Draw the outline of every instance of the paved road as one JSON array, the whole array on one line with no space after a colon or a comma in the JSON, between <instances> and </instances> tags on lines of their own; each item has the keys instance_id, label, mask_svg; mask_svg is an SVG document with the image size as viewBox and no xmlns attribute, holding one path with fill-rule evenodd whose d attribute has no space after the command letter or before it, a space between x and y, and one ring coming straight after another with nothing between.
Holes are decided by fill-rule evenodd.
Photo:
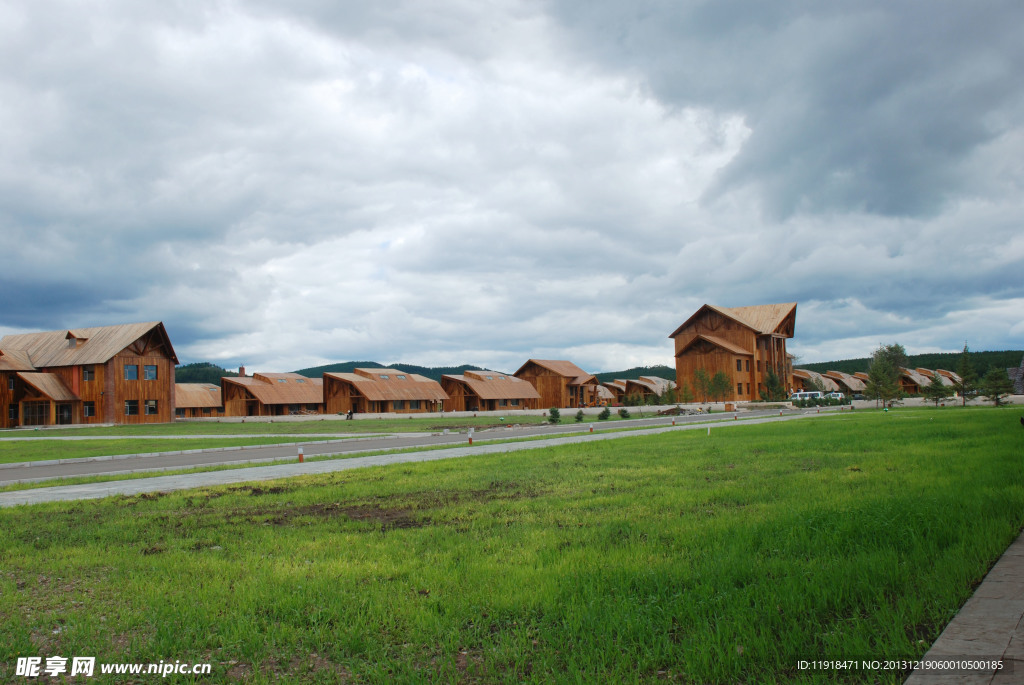
<instances>
[{"instance_id":1,"label":"paved road","mask_svg":"<svg viewBox=\"0 0 1024 685\"><path fill-rule=\"evenodd\" d=\"M525 442L467 446L448 449L368 456L315 462L293 463L229 470L154 477L141 479L32 489L0 493L0 508L44 502L102 498L113 495L131 495L149 492L162 492L243 482L270 480L301 475L321 474L364 467L438 460L485 454L507 453L565 444L618 439L683 430L703 430L710 426L712 433L750 424L798 420L815 414L791 413L780 418L778 414L741 421L723 421L719 423L660 426L649 424L650 428L640 431L607 431L575 436L559 437Z\"/></svg>"},{"instance_id":2,"label":"paved road","mask_svg":"<svg viewBox=\"0 0 1024 685\"><path fill-rule=\"evenodd\" d=\"M465 434L418 434L400 434L384 437L305 442L300 440L282 445L239 447L139 455L124 455L55 461L27 462L16 465L0 465L0 484L68 477L119 474L150 470L169 470L205 466L295 458L300 445L306 457L444 445L466 444L468 439ZM672 417L659 417L582 426L573 422L556 425L534 425L475 432L474 441L480 441L556 435L594 428L595 433L628 427L671 426ZM712 415L675 417L677 424L714 421L731 421L734 414L717 413ZM779 411L742 412L743 423L755 418L778 417ZM787 416L801 415L805 412L786 411ZM318 436L304 435L307 441Z\"/></svg>"}]
</instances>

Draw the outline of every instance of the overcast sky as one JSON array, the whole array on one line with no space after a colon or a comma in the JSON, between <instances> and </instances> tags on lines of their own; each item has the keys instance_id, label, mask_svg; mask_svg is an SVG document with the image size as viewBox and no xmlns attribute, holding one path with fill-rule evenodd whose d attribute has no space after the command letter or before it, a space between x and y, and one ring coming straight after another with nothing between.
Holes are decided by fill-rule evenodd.
<instances>
[{"instance_id":1,"label":"overcast sky","mask_svg":"<svg viewBox=\"0 0 1024 685\"><path fill-rule=\"evenodd\" d=\"M670 333L704 303L731 307L797 301L796 335L788 346L804 363L867 356L881 343L900 342L911 352L1024 348L1024 4L1018 2L876 2L521 0L157 2L0 0L0 334L152 320L165 322L180 360L278 372L342 360L477 365L513 372L529 357L569 359L593 373L673 361Z\"/></svg>"}]
</instances>

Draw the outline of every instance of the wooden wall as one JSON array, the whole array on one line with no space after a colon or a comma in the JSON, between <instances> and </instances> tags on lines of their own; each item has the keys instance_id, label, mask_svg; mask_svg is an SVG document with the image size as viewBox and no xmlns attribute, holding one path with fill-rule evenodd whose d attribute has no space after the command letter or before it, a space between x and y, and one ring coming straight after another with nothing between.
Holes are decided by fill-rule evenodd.
<instances>
[{"instance_id":1,"label":"wooden wall","mask_svg":"<svg viewBox=\"0 0 1024 685\"><path fill-rule=\"evenodd\" d=\"M565 408L569 407L568 379L536 364L530 363L516 374L518 378L530 382L535 388L541 397L537 404L541 408Z\"/></svg>"},{"instance_id":2,"label":"wooden wall","mask_svg":"<svg viewBox=\"0 0 1024 685\"><path fill-rule=\"evenodd\" d=\"M17 387L18 380L15 371L0 372L0 413L0 428L13 428L19 424L8 420L9 405L17 403L15 396L16 392L9 390L9 379L15 378L15 387Z\"/></svg>"}]
</instances>

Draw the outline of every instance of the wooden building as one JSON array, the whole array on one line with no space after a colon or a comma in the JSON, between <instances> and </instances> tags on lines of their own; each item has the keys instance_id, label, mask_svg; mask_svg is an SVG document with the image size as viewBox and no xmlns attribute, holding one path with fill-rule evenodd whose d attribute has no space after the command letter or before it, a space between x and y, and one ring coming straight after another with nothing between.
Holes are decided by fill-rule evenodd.
<instances>
[{"instance_id":1,"label":"wooden building","mask_svg":"<svg viewBox=\"0 0 1024 685\"><path fill-rule=\"evenodd\" d=\"M626 380L622 379L614 379L613 381L601 383L601 388L608 392L600 392L600 398L604 404L621 404L626 392Z\"/></svg>"},{"instance_id":2,"label":"wooden building","mask_svg":"<svg viewBox=\"0 0 1024 685\"><path fill-rule=\"evenodd\" d=\"M357 368L351 373L324 373L323 378L326 412L342 414L352 411L356 413L417 413L441 411L448 396L438 382L420 375L387 368Z\"/></svg>"},{"instance_id":3,"label":"wooden building","mask_svg":"<svg viewBox=\"0 0 1024 685\"><path fill-rule=\"evenodd\" d=\"M174 372L177 359L163 323L149 322L12 335L0 339L0 404L3 408L0 418L0 427L109 423L126 424L170 422L175 413Z\"/></svg>"},{"instance_id":4,"label":"wooden building","mask_svg":"<svg viewBox=\"0 0 1024 685\"><path fill-rule=\"evenodd\" d=\"M624 396L630 398L637 398L642 402L646 402L652 397L656 399L661 397L667 391L676 387L675 381L653 376L642 376L637 379L630 379L625 381Z\"/></svg>"},{"instance_id":5,"label":"wooden building","mask_svg":"<svg viewBox=\"0 0 1024 685\"><path fill-rule=\"evenodd\" d=\"M530 359L513 375L532 384L540 395L539 406L543 408L573 408L596 405L598 401L597 387L600 385L594 375L587 373L571 362L559 360L540 360Z\"/></svg>"},{"instance_id":6,"label":"wooden building","mask_svg":"<svg viewBox=\"0 0 1024 685\"><path fill-rule=\"evenodd\" d=\"M323 380L318 378L310 378L294 373L257 373L252 376L222 377L221 383L222 403L225 416L280 416L324 413Z\"/></svg>"},{"instance_id":7,"label":"wooden building","mask_svg":"<svg viewBox=\"0 0 1024 685\"><path fill-rule=\"evenodd\" d=\"M533 385L512 375L487 370L479 371L466 370L462 375L443 375L441 381L441 387L448 397L444 402L444 411L498 411L516 409L539 409L540 396Z\"/></svg>"},{"instance_id":8,"label":"wooden building","mask_svg":"<svg viewBox=\"0 0 1024 685\"><path fill-rule=\"evenodd\" d=\"M832 378L814 371L803 369L793 369L794 386L793 387L794 391L812 391L819 390L819 385L826 392L834 392L841 391L838 383Z\"/></svg>"},{"instance_id":9,"label":"wooden building","mask_svg":"<svg viewBox=\"0 0 1024 685\"><path fill-rule=\"evenodd\" d=\"M711 377L721 370L730 377L733 400L752 400L759 399L768 369L774 370L784 388L788 390L794 387L792 357L786 352L786 340L794 335L797 303L786 303L733 308L726 308L705 304L669 336L674 340L676 365L676 383L679 388L685 383L693 389L695 371L703 368Z\"/></svg>"},{"instance_id":10,"label":"wooden building","mask_svg":"<svg viewBox=\"0 0 1024 685\"><path fill-rule=\"evenodd\" d=\"M838 386L839 391L849 395L864 393L866 383L853 375L838 371L827 371L823 376L830 379Z\"/></svg>"},{"instance_id":11,"label":"wooden building","mask_svg":"<svg viewBox=\"0 0 1024 685\"><path fill-rule=\"evenodd\" d=\"M179 383L175 385L176 411L175 418L208 418L224 416L224 409L222 403L221 388L215 384L207 383Z\"/></svg>"}]
</instances>

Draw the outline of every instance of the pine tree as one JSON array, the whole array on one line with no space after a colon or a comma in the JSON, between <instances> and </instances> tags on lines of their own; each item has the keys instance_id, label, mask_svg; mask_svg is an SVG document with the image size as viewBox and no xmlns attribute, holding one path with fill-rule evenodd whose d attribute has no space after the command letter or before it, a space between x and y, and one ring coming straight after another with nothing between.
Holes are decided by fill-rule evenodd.
<instances>
[{"instance_id":1,"label":"pine tree","mask_svg":"<svg viewBox=\"0 0 1024 685\"><path fill-rule=\"evenodd\" d=\"M969 395L975 392L977 385L978 376L970 359L970 354L966 341L958 364L957 373L961 381L954 381L954 387L962 399L963 406L965 406Z\"/></svg>"},{"instance_id":2,"label":"pine tree","mask_svg":"<svg viewBox=\"0 0 1024 685\"><path fill-rule=\"evenodd\" d=\"M900 377L900 369L906 362L906 355L903 346L895 343L891 345L880 345L873 354L868 373L869 378L866 384L865 393L868 397L876 398L876 407L879 400L885 405L902 396L902 392L899 381Z\"/></svg>"},{"instance_id":3,"label":"pine tree","mask_svg":"<svg viewBox=\"0 0 1024 685\"><path fill-rule=\"evenodd\" d=\"M941 401L945 400L952 397L953 393L950 387L945 385L942 381L942 377L935 371L931 378L931 383L921 389L922 396L928 401L934 401L936 408Z\"/></svg>"},{"instance_id":4,"label":"pine tree","mask_svg":"<svg viewBox=\"0 0 1024 685\"><path fill-rule=\"evenodd\" d=\"M1012 393L1013 387L1008 375L1004 369L991 367L985 375L980 381L978 385L980 393L993 402L995 406L1000 406L1004 397Z\"/></svg>"}]
</instances>

